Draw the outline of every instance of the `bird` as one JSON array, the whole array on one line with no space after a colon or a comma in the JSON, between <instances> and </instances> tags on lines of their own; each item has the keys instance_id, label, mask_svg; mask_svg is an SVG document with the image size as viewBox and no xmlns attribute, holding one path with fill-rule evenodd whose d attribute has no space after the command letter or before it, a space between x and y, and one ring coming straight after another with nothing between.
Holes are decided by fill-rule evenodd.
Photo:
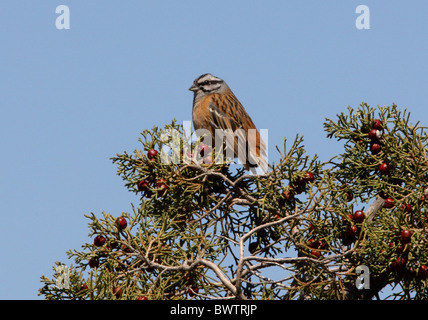
<instances>
[{"instance_id":1,"label":"bird","mask_svg":"<svg viewBox=\"0 0 428 320\"><path fill-rule=\"evenodd\" d=\"M257 166L263 175L267 173L267 163L266 159L267 153L266 145L251 118L235 95L225 81L209 73L205 73L196 78L189 90L194 92L192 112L192 122L198 136L198 131L207 132L211 135L212 139L211 146L216 146L215 141L220 141L219 145L224 146L224 138L226 141L226 153L228 156L227 149L231 150L233 145L233 158L238 158L246 170L251 172L257 175Z\"/></svg>"}]
</instances>

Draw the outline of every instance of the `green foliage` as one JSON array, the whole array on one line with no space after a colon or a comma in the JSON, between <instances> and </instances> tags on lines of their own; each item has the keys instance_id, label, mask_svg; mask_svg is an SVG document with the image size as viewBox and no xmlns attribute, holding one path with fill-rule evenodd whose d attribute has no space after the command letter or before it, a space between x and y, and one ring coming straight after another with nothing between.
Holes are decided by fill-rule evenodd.
<instances>
[{"instance_id":1,"label":"green foliage","mask_svg":"<svg viewBox=\"0 0 428 320\"><path fill-rule=\"evenodd\" d=\"M412 125L408 111L401 112L396 105L374 109L364 103L356 110L349 107L347 114L339 114L337 120L326 119L324 126L328 137L343 141L345 152L325 162L306 154L302 137L297 136L289 146L285 139L278 164L272 163L267 175L250 175L228 163L218 164L200 153L201 143L189 144L182 127L174 122L163 129L143 130L140 140L143 148L130 154L125 152L112 158L127 189L140 197L139 205L132 205L132 211L114 215L103 212L101 218L92 213L85 216L89 219L90 237L96 241L82 245L82 250L69 250L68 255L74 262L64 275L64 264L57 263L52 280L43 275L40 293L47 299L135 299L143 297L150 299L207 299L212 298L235 299L365 299L374 297L386 286L395 286L394 295L398 298L426 299L428 271L424 271L428 263L426 227L428 196L427 134L418 123ZM370 289L356 289L356 267L366 265L370 271ZM364 210L365 218L360 221L352 214L357 210ZM118 215L126 218L126 227L117 224ZM384 163L388 164L388 171L378 169ZM379 133L373 136L373 126L378 127ZM403 236L402 231L410 232L410 237ZM380 148L371 149L375 143Z\"/></svg>"}]
</instances>

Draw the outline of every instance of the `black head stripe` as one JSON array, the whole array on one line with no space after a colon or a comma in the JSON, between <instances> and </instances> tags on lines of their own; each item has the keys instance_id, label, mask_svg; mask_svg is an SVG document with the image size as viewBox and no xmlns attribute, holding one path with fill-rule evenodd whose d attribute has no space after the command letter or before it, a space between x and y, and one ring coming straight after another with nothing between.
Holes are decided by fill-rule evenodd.
<instances>
[{"instance_id":1,"label":"black head stripe","mask_svg":"<svg viewBox=\"0 0 428 320\"><path fill-rule=\"evenodd\" d=\"M209 93L214 92L219 89L224 81L221 79L216 77L211 74L207 73L204 74L195 79L194 84L196 86L201 90L206 93Z\"/></svg>"},{"instance_id":2,"label":"black head stripe","mask_svg":"<svg viewBox=\"0 0 428 320\"><path fill-rule=\"evenodd\" d=\"M208 73L207 73L198 77L195 81L196 83L200 84L207 81L208 82L213 83L222 82L222 80Z\"/></svg>"}]
</instances>

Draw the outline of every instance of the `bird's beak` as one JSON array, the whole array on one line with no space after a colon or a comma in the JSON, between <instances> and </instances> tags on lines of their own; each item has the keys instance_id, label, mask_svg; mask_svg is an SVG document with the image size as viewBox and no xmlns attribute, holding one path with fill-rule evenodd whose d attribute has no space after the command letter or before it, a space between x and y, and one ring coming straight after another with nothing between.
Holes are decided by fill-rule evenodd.
<instances>
[{"instance_id":1,"label":"bird's beak","mask_svg":"<svg viewBox=\"0 0 428 320\"><path fill-rule=\"evenodd\" d=\"M191 91L197 91L199 89L198 86L194 85L193 85L188 89Z\"/></svg>"}]
</instances>

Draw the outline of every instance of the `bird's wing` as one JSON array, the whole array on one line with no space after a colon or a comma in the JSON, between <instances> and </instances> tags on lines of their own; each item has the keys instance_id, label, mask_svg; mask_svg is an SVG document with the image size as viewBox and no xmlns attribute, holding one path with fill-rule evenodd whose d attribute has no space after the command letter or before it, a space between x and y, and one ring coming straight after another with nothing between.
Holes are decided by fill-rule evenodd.
<instances>
[{"instance_id":1,"label":"bird's wing","mask_svg":"<svg viewBox=\"0 0 428 320\"><path fill-rule=\"evenodd\" d=\"M209 106L210 118L210 123L215 130L216 152L216 156L222 157L223 142L225 139L226 147L226 155L231 157L238 156L238 159L245 165L247 161L246 150L246 132L238 122L220 109L212 101Z\"/></svg>"},{"instance_id":2,"label":"bird's wing","mask_svg":"<svg viewBox=\"0 0 428 320\"><path fill-rule=\"evenodd\" d=\"M267 163L265 158L266 154L266 147L257 130L251 120L241 106L242 110L245 114L244 120L248 118L251 123L250 131L246 128L245 124L240 123L235 118L230 116L218 108L212 101L209 106L210 118L210 122L214 129L221 129L219 130L215 130L215 140L217 144L216 152L216 156L222 157L223 138L225 139L226 145L226 155L232 157L237 156L240 161L248 171L250 169L253 174L257 174L256 167L258 166L263 174L267 174ZM248 142L248 155L247 152L247 140Z\"/></svg>"}]
</instances>

